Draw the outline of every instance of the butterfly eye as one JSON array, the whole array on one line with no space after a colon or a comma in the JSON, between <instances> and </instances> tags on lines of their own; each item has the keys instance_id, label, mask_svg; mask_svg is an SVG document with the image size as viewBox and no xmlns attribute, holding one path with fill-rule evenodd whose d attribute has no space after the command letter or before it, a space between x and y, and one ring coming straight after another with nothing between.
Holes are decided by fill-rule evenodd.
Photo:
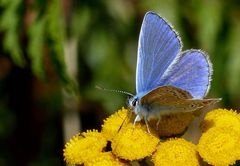
<instances>
[{"instance_id":1,"label":"butterfly eye","mask_svg":"<svg viewBox=\"0 0 240 166\"><path fill-rule=\"evenodd\" d=\"M135 107L136 106L137 98L130 96L128 96L127 101L127 105L130 107Z\"/></svg>"},{"instance_id":2,"label":"butterfly eye","mask_svg":"<svg viewBox=\"0 0 240 166\"><path fill-rule=\"evenodd\" d=\"M134 99L132 102L132 106L134 106L135 108L137 100L138 99Z\"/></svg>"}]
</instances>

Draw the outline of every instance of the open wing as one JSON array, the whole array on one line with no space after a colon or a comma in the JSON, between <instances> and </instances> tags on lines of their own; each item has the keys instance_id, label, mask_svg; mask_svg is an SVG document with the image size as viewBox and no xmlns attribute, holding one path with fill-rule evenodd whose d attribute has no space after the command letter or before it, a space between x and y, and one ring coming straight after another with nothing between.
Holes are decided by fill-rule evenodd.
<instances>
[{"instance_id":1,"label":"open wing","mask_svg":"<svg viewBox=\"0 0 240 166\"><path fill-rule=\"evenodd\" d=\"M136 76L136 88L137 94L151 90L161 85L159 81L169 66L176 58L182 47L180 39L176 33L172 28L165 20L155 13L151 12L147 12L145 16L142 25L139 38L138 49L137 67Z\"/></svg>"},{"instance_id":2,"label":"open wing","mask_svg":"<svg viewBox=\"0 0 240 166\"><path fill-rule=\"evenodd\" d=\"M211 78L212 72L212 66L207 55L203 52L199 50L197 50L191 49L193 50L188 50L182 53L176 63L171 65L168 70L169 71L166 71L164 76L159 80L160 83L164 85L173 86L189 92L193 97L195 99L202 99L207 93L209 89L210 85Z\"/></svg>"}]
</instances>

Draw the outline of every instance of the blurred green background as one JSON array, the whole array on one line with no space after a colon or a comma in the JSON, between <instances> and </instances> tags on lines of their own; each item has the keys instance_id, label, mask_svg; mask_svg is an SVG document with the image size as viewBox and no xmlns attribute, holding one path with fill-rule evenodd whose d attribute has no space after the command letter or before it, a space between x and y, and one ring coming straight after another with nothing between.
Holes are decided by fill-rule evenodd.
<instances>
[{"instance_id":1,"label":"blurred green background","mask_svg":"<svg viewBox=\"0 0 240 166\"><path fill-rule=\"evenodd\" d=\"M210 55L214 70L213 79L209 97L221 97L222 99L218 106L238 110L240 105L240 3L236 1L210 0L148 0L144 1L130 0L50 0L0 0L0 147L0 165L29 165L33 166L44 165L64 165L62 150L67 139L80 130L95 128L100 128L103 118L125 105L126 96L97 90L94 85L100 85L106 88L124 90L135 94L135 73L138 37L144 13L150 10L158 13L169 21L179 33L184 44L183 50L193 48L202 49Z\"/></svg>"}]
</instances>

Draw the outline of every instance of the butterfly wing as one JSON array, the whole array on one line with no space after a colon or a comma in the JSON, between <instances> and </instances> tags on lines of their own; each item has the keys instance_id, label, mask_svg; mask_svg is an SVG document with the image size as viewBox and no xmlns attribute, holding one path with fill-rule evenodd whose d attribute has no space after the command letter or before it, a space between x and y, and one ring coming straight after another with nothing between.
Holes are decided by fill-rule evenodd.
<instances>
[{"instance_id":1,"label":"butterfly wing","mask_svg":"<svg viewBox=\"0 0 240 166\"><path fill-rule=\"evenodd\" d=\"M177 61L168 68L168 71L166 71L164 76L159 80L163 85L173 86L189 92L190 92L194 99L202 99L207 93L210 87L210 84L212 72L212 66L207 55L203 52L199 50L197 50L191 49L193 50L188 50L182 53Z\"/></svg>"},{"instance_id":2,"label":"butterfly wing","mask_svg":"<svg viewBox=\"0 0 240 166\"><path fill-rule=\"evenodd\" d=\"M163 104L166 103L176 102L177 101L181 99L191 99L192 97L190 93L181 89L171 86L161 86L163 87L159 87L155 89L154 89L145 95L140 99L140 105L150 105L157 102L158 101Z\"/></svg>"},{"instance_id":3,"label":"butterfly wing","mask_svg":"<svg viewBox=\"0 0 240 166\"><path fill-rule=\"evenodd\" d=\"M138 49L137 67L136 76L136 88L137 94L149 91L161 85L159 81L164 73L175 58L176 58L182 47L180 39L176 33L172 28L165 20L155 13L151 12L147 12L145 16L142 25L139 38Z\"/></svg>"},{"instance_id":4,"label":"butterfly wing","mask_svg":"<svg viewBox=\"0 0 240 166\"><path fill-rule=\"evenodd\" d=\"M152 110L159 111L166 111L170 113L182 111L180 112L187 112L196 110L205 106L213 104L219 101L221 99L192 99L192 97L190 93L184 90L171 86L163 86L155 89L151 91L144 96L140 99L140 105L144 107L151 107Z\"/></svg>"}]
</instances>

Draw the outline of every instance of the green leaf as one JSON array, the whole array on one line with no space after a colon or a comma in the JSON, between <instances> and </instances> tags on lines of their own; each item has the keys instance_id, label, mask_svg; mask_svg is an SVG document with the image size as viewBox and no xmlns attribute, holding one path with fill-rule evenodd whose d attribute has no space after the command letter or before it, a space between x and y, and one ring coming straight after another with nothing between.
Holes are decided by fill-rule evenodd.
<instances>
[{"instance_id":1,"label":"green leaf","mask_svg":"<svg viewBox=\"0 0 240 166\"><path fill-rule=\"evenodd\" d=\"M25 59L22 52L20 43L19 38L19 28L20 16L18 12L18 11L21 7L21 0L17 0L15 1L9 1L8 3L4 2L1 2L1 4L5 9L0 19L0 30L4 31L5 32L4 35L3 44L5 51L9 52L12 59L15 64L22 67L25 65Z\"/></svg>"},{"instance_id":2,"label":"green leaf","mask_svg":"<svg viewBox=\"0 0 240 166\"><path fill-rule=\"evenodd\" d=\"M78 93L76 84L70 78L67 72L66 67L64 56L63 44L64 42L64 31L63 16L61 15L60 4L58 0L54 0L49 3L48 8L46 11L47 27L46 26L47 38L48 42L50 51L50 58L62 83L65 88L69 93L76 94Z\"/></svg>"},{"instance_id":3,"label":"green leaf","mask_svg":"<svg viewBox=\"0 0 240 166\"><path fill-rule=\"evenodd\" d=\"M31 66L33 73L42 79L45 79L45 75L43 61L44 51L43 53L44 48L45 36L46 38L45 31L46 21L45 17L43 17L41 18L36 20L31 26L28 33L29 39L28 50L28 54L31 60Z\"/></svg>"}]
</instances>

